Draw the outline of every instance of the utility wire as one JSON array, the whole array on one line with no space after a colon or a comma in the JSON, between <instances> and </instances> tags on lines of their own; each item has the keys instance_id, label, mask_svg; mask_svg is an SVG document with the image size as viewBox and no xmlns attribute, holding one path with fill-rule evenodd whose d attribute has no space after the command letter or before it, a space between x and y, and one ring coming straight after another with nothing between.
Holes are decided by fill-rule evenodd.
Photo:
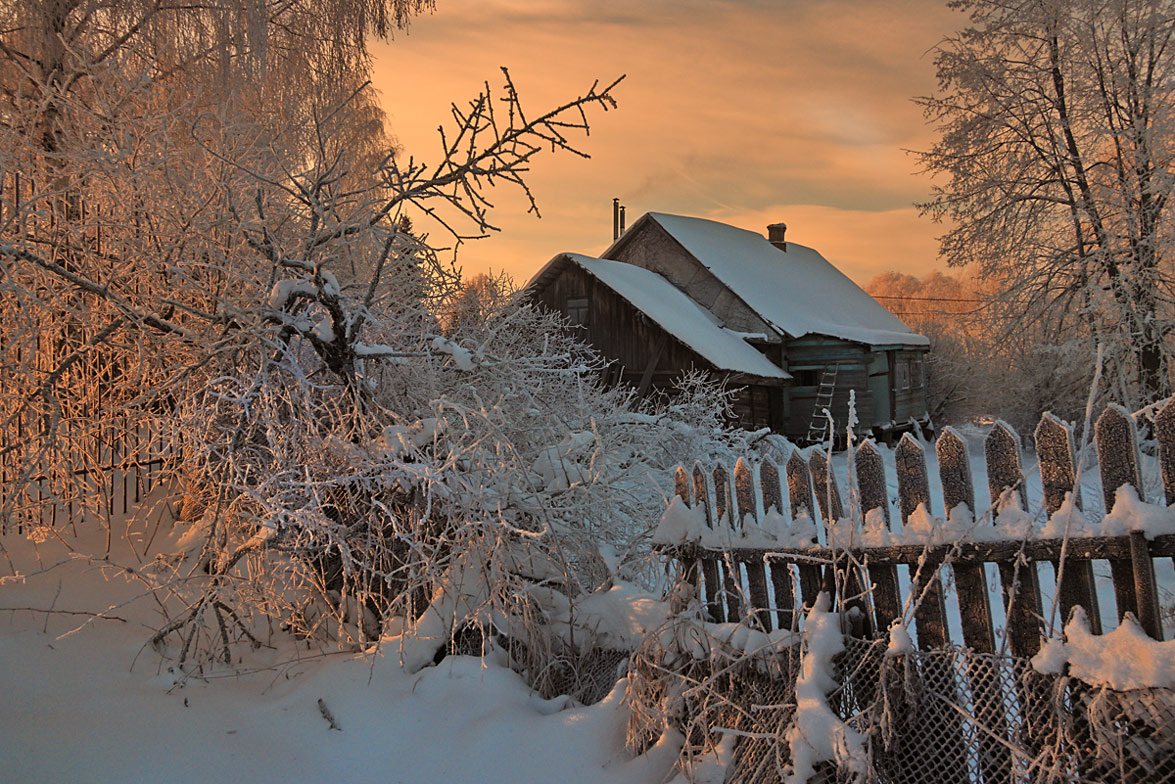
<instances>
[{"instance_id":1,"label":"utility wire","mask_svg":"<svg viewBox=\"0 0 1175 784\"><path fill-rule=\"evenodd\" d=\"M912 296L900 295L873 295L874 299L902 300L936 302L982 303L987 301L979 298L957 298L935 297Z\"/></svg>"}]
</instances>

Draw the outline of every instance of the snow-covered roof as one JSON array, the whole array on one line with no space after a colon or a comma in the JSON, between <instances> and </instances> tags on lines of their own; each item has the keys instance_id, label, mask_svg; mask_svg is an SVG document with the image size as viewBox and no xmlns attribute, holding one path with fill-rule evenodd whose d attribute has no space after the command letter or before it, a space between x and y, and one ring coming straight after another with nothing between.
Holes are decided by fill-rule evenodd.
<instances>
[{"instance_id":1,"label":"snow-covered roof","mask_svg":"<svg viewBox=\"0 0 1175 784\"><path fill-rule=\"evenodd\" d=\"M551 260L529 285L533 286L565 259L581 268L629 303L672 336L695 352L719 370L767 379L788 380L791 376L742 339L739 335L722 327L714 316L658 274L630 264L565 252Z\"/></svg>"},{"instance_id":2,"label":"snow-covered roof","mask_svg":"<svg viewBox=\"0 0 1175 784\"><path fill-rule=\"evenodd\" d=\"M827 335L874 346L892 345L929 346L927 337L916 334L816 251L789 241L785 253L759 234L707 219L651 212L645 217L658 223L704 266L763 319L792 338L810 334ZM603 254L607 256L624 241L623 237Z\"/></svg>"}]
</instances>

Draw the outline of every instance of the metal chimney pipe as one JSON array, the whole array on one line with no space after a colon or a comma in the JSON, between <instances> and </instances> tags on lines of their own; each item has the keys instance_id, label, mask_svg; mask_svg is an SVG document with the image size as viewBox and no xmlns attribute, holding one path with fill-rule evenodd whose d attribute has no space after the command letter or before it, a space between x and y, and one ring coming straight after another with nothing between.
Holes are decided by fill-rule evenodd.
<instances>
[{"instance_id":1,"label":"metal chimney pipe","mask_svg":"<svg viewBox=\"0 0 1175 784\"><path fill-rule=\"evenodd\" d=\"M619 227L619 213L620 209L619 204L619 199L615 197L613 199L613 241L618 239L620 230Z\"/></svg>"},{"instance_id":2,"label":"metal chimney pipe","mask_svg":"<svg viewBox=\"0 0 1175 784\"><path fill-rule=\"evenodd\" d=\"M621 205L619 215L619 236L621 236L625 233L626 227L626 219L625 215L626 207L623 205Z\"/></svg>"}]
</instances>

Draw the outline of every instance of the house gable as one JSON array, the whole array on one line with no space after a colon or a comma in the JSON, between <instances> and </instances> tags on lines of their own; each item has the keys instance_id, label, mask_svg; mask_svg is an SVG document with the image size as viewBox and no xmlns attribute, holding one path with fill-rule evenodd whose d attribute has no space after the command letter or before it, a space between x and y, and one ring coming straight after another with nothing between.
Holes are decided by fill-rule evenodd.
<instances>
[{"instance_id":1,"label":"house gable","mask_svg":"<svg viewBox=\"0 0 1175 784\"><path fill-rule=\"evenodd\" d=\"M657 273L715 316L726 328L737 332L765 335L767 342L778 342L780 334L752 309L659 223L646 214L639 219L626 233L603 254L602 258L622 261Z\"/></svg>"},{"instance_id":2,"label":"house gable","mask_svg":"<svg viewBox=\"0 0 1175 784\"><path fill-rule=\"evenodd\" d=\"M716 318L664 278L651 271L619 261L599 259L565 252L551 260L526 289L528 298L568 317L588 342L624 367L624 373L664 370L705 369L734 380L778 386L790 380L788 374L736 334L722 327ZM671 339L667 344L661 333Z\"/></svg>"}]
</instances>

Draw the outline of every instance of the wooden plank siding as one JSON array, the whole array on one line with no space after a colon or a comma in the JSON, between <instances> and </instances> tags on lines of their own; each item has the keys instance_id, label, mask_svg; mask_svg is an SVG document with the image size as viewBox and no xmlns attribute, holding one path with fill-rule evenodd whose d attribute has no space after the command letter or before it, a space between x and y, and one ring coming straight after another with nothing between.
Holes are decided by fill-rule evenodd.
<instances>
[{"instance_id":1,"label":"wooden plank siding","mask_svg":"<svg viewBox=\"0 0 1175 784\"><path fill-rule=\"evenodd\" d=\"M569 263L561 273L531 298L535 303L567 317L569 300L587 300L587 324L578 330L583 338L613 363L607 372L608 380L651 391L672 388L673 383L682 373L696 369L722 376L711 364L633 307L629 302L580 267ZM739 426L749 429L768 427L779 430L785 421L784 396L778 388L759 385L738 385L732 404ZM778 357L778 346L766 346L759 348L770 357Z\"/></svg>"},{"instance_id":2,"label":"wooden plank siding","mask_svg":"<svg viewBox=\"0 0 1175 784\"><path fill-rule=\"evenodd\" d=\"M768 427L775 432L782 432L787 422L784 406L785 394L781 389L758 385L747 385L737 389L730 404L740 427L750 430Z\"/></svg>"},{"instance_id":3,"label":"wooden plank siding","mask_svg":"<svg viewBox=\"0 0 1175 784\"><path fill-rule=\"evenodd\" d=\"M891 419L899 426L911 419L920 419L926 415L927 409L925 382L924 351L918 350L895 350L890 352ZM898 367L899 363L911 363L920 370L916 375L912 374L909 388L900 388Z\"/></svg>"},{"instance_id":4,"label":"wooden plank siding","mask_svg":"<svg viewBox=\"0 0 1175 784\"><path fill-rule=\"evenodd\" d=\"M830 409L838 428L842 428L847 421L850 391L855 391L856 412L861 425L869 428L878 423L874 415L873 396L868 383L868 365L871 355L865 345L829 337L811 335L788 341L784 349L787 360L786 368L796 380L788 391L790 416L783 433L794 439L804 439L813 415L819 383L825 369L834 364L838 366L836 388Z\"/></svg>"}]
</instances>

